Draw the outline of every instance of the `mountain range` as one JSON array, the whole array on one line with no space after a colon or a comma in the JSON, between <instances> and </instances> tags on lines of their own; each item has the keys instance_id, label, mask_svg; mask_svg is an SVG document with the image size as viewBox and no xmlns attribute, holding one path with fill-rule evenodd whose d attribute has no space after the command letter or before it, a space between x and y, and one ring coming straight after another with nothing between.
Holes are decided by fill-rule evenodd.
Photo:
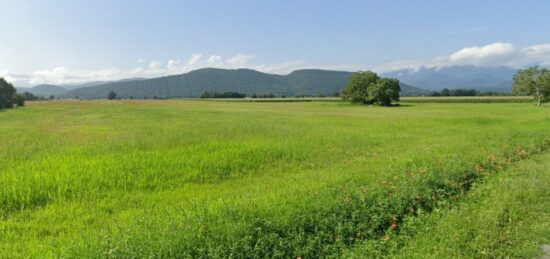
<instances>
[{"instance_id":1,"label":"mountain range","mask_svg":"<svg viewBox=\"0 0 550 259\"><path fill-rule=\"evenodd\" d=\"M204 68L182 74L149 79L135 78L116 81L101 81L70 85L41 85L31 88L17 88L21 92L27 91L39 96L48 96L52 95L62 98L82 98L86 99L105 98L110 91L114 91L120 98L196 98L206 91L233 92L245 93L249 96L253 94L261 95L268 94L274 94L278 96L288 96L307 95L314 96L323 95L328 96L341 91L346 84L352 72L311 69L297 70L287 75L269 74L250 69L228 69ZM460 88L475 89L479 91L510 92L513 76L516 70L508 67L490 67L459 66L440 68L423 68L415 70L401 70L381 74L381 76L400 79L403 96L427 95L431 92L445 88L451 89Z\"/></svg>"},{"instance_id":2,"label":"mountain range","mask_svg":"<svg viewBox=\"0 0 550 259\"><path fill-rule=\"evenodd\" d=\"M205 68L196 70L180 75L176 75L137 81L114 82L91 87L79 88L68 92L62 97L71 98L105 98L110 91L114 91L119 97L126 98L196 98L206 91L233 92L245 93L249 96L255 94L260 95L273 94L277 96L317 95L332 95L339 92L343 89L352 73L348 72L309 69L305 70L298 70L286 75L269 74L249 69L227 69ZM427 91L403 84L403 95L424 93Z\"/></svg>"},{"instance_id":3,"label":"mountain range","mask_svg":"<svg viewBox=\"0 0 550 259\"><path fill-rule=\"evenodd\" d=\"M517 70L512 68L503 66L493 67L461 66L453 66L455 67L432 68L423 68L416 70L401 70L383 74L381 76L396 78L405 83L424 89L432 91L439 90L444 88L453 89L459 88L470 89L475 89L479 91L510 92L513 81L513 76Z\"/></svg>"}]
</instances>

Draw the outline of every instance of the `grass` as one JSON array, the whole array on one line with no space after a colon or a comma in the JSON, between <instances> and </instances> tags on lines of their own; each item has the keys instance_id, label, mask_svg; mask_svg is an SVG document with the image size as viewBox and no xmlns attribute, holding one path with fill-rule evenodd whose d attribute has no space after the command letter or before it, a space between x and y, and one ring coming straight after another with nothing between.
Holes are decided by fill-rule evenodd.
<instances>
[{"instance_id":1,"label":"grass","mask_svg":"<svg viewBox=\"0 0 550 259\"><path fill-rule=\"evenodd\" d=\"M176 101L74 101L29 103L28 107L0 113L0 187L0 257L306 257L337 256L385 236L394 218L423 218L420 212L433 212L456 203L474 186L536 153L545 152L550 142L548 107L540 109L526 103L486 104L419 104L390 108L355 106L339 102L260 103L258 102Z\"/></svg>"},{"instance_id":2,"label":"grass","mask_svg":"<svg viewBox=\"0 0 550 259\"><path fill-rule=\"evenodd\" d=\"M482 96L448 97L430 97L402 97L401 100L402 103L528 103L533 102L533 97L529 96Z\"/></svg>"},{"instance_id":3,"label":"grass","mask_svg":"<svg viewBox=\"0 0 550 259\"><path fill-rule=\"evenodd\" d=\"M399 232L389 231L388 236L393 237L387 241L369 241L346 252L346 257L363 257L367 255L379 257L406 258L504 258L508 257L519 258L536 258L541 257L541 245L550 243L550 157L550 153L536 156L528 160L520 162L476 187L467 198L453 207L447 206L431 213L405 219L400 227Z\"/></svg>"}]
</instances>

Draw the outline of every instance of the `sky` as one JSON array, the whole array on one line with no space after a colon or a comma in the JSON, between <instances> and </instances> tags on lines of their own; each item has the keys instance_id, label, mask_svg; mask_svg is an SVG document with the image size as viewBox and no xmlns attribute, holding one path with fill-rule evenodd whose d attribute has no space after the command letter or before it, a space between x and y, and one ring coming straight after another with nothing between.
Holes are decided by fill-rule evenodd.
<instances>
[{"instance_id":1,"label":"sky","mask_svg":"<svg viewBox=\"0 0 550 259\"><path fill-rule=\"evenodd\" d=\"M236 68L249 68L271 73L285 74L297 69L312 68L354 71L367 69L382 72L403 69L417 70L422 67L440 67L460 65L521 67L533 64L550 65L550 0L470 0L452 1L430 0L364 0L360 1L344 0L199 0L193 1L177 0L0 0L0 75L17 86L28 86L46 83L55 84L70 84L141 77L148 78L183 73L203 67Z\"/></svg>"}]
</instances>

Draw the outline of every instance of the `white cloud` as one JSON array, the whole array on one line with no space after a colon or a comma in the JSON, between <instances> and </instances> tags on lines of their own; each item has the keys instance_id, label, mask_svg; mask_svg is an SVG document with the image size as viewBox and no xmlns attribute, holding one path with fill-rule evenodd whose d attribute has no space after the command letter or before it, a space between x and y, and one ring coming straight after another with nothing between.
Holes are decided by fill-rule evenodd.
<instances>
[{"instance_id":1,"label":"white cloud","mask_svg":"<svg viewBox=\"0 0 550 259\"><path fill-rule=\"evenodd\" d=\"M520 48L508 43L497 42L483 46L467 47L446 55L424 60L402 60L379 64L347 64L321 65L311 64L303 60L293 60L272 64L259 64L254 62L255 57L251 55L239 54L225 59L218 55L204 56L198 53L192 55L186 59L171 59L165 62L157 61L152 61L147 65L143 59L138 60L136 66L128 69L123 69L115 67L96 70L78 70L61 67L36 71L30 75L17 75L5 70L0 70L0 76L19 86L34 85L46 83L53 84L73 84L94 81L106 81L137 77L144 77L148 78L186 73L196 69L210 67L230 69L243 68L248 68L270 73L286 74L295 70L311 68L354 71L363 70L373 70L379 72L385 72L399 70L408 70L413 73L422 68L440 68L460 65L493 66L504 65L517 68L533 64L550 65L550 44L543 44Z\"/></svg>"},{"instance_id":2,"label":"white cloud","mask_svg":"<svg viewBox=\"0 0 550 259\"><path fill-rule=\"evenodd\" d=\"M550 44L545 44L535 45L523 48L519 48L509 43L498 42L482 46L476 46L463 48L446 56L442 56L426 60L408 60L392 62L379 65L371 66L371 69L381 72L392 71L406 69L413 71L418 70L423 67L440 69L438 68L465 65L469 65L486 67L497 66L507 66L515 68L520 68L529 65L537 64L540 65L550 65Z\"/></svg>"},{"instance_id":3,"label":"white cloud","mask_svg":"<svg viewBox=\"0 0 550 259\"><path fill-rule=\"evenodd\" d=\"M243 67L247 65L253 58L254 60L254 56L248 55L239 54L226 60L227 64L233 67Z\"/></svg>"},{"instance_id":4,"label":"white cloud","mask_svg":"<svg viewBox=\"0 0 550 259\"><path fill-rule=\"evenodd\" d=\"M160 69L162 65L161 62L157 61L152 61L151 63L150 61L149 68L149 69L153 70Z\"/></svg>"},{"instance_id":5,"label":"white cloud","mask_svg":"<svg viewBox=\"0 0 550 259\"><path fill-rule=\"evenodd\" d=\"M518 54L518 49L511 44L507 43L495 43L487 45L480 47L472 47L464 48L450 55L448 61L452 64L468 64L475 65L494 64L499 63L506 62L514 58Z\"/></svg>"}]
</instances>

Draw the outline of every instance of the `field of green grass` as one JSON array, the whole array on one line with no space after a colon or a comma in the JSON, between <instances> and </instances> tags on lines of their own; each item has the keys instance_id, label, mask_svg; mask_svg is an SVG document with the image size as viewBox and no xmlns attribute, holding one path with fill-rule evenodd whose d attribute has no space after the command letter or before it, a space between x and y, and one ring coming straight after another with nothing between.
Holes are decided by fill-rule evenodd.
<instances>
[{"instance_id":1,"label":"field of green grass","mask_svg":"<svg viewBox=\"0 0 550 259\"><path fill-rule=\"evenodd\" d=\"M532 103L412 103L390 108L356 106L341 102L275 102L151 101L76 101L32 102L26 107L0 112L0 258L27 257L170 257L235 258L268 257L291 258L396 256L474 257L538 256L539 245L549 242L548 208L550 163L550 108L536 108Z\"/></svg>"}]
</instances>

